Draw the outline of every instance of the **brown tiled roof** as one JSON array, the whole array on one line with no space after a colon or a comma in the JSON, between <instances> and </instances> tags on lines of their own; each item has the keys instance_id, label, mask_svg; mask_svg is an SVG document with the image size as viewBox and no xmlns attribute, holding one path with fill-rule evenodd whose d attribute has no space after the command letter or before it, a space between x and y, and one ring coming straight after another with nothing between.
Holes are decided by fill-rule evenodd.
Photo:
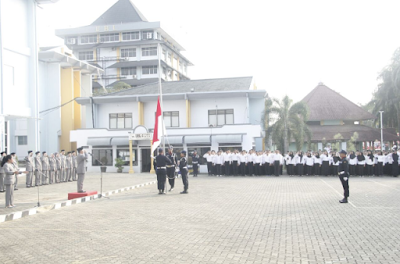
<instances>
[{"instance_id":1,"label":"brown tiled roof","mask_svg":"<svg viewBox=\"0 0 400 264\"><path fill-rule=\"evenodd\" d=\"M353 121L362 120L375 119L376 117L363 109L338 93L328 87L322 83L319 83L317 87L312 90L302 101L308 105L309 109L309 121L336 120L355 120Z\"/></svg>"},{"instance_id":2,"label":"brown tiled roof","mask_svg":"<svg viewBox=\"0 0 400 264\"><path fill-rule=\"evenodd\" d=\"M357 141L362 142L367 141L371 141L380 140L381 135L380 133L380 129L378 129L362 125L348 125L328 126L310 125L308 126L312 133L312 142L322 142L324 137L326 141L333 141L335 135L340 133L344 140L349 140L353 136L354 132L357 132L359 136ZM397 136L397 134L393 134L389 129L387 130L383 129L383 141L395 141L400 140L400 137Z\"/></svg>"}]
</instances>

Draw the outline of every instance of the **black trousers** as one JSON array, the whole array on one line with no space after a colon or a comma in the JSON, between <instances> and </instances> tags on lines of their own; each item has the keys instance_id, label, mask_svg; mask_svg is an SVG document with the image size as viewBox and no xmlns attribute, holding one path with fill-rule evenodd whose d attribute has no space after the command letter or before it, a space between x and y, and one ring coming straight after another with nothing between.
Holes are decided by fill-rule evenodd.
<instances>
[{"instance_id":1,"label":"black trousers","mask_svg":"<svg viewBox=\"0 0 400 264\"><path fill-rule=\"evenodd\" d=\"M360 176L364 176L365 172L364 174L364 167L365 169L364 165L357 165L357 175Z\"/></svg>"},{"instance_id":2,"label":"black trousers","mask_svg":"<svg viewBox=\"0 0 400 264\"><path fill-rule=\"evenodd\" d=\"M347 198L349 197L349 178L348 176L340 175L339 177L343 187L344 191L344 197ZM346 177L347 177L347 181L343 179Z\"/></svg>"},{"instance_id":3,"label":"black trousers","mask_svg":"<svg viewBox=\"0 0 400 264\"><path fill-rule=\"evenodd\" d=\"M304 167L303 164L298 164L296 165L297 169L297 175L302 176L303 174Z\"/></svg>"},{"instance_id":4,"label":"black trousers","mask_svg":"<svg viewBox=\"0 0 400 264\"><path fill-rule=\"evenodd\" d=\"M356 175L356 166L354 165L349 165L349 174L352 175Z\"/></svg>"},{"instance_id":5,"label":"black trousers","mask_svg":"<svg viewBox=\"0 0 400 264\"><path fill-rule=\"evenodd\" d=\"M174 189L175 181L175 167L170 167L172 168L167 167L167 173L168 181L172 189L173 187Z\"/></svg>"},{"instance_id":6,"label":"black trousers","mask_svg":"<svg viewBox=\"0 0 400 264\"><path fill-rule=\"evenodd\" d=\"M320 168L321 164L317 163L315 163L314 166L314 174L317 175L321 175L321 166Z\"/></svg>"},{"instance_id":7,"label":"black trousers","mask_svg":"<svg viewBox=\"0 0 400 264\"><path fill-rule=\"evenodd\" d=\"M221 175L221 166L222 168L221 164L217 164L215 165L216 171L216 173L215 174L219 176Z\"/></svg>"},{"instance_id":8,"label":"black trousers","mask_svg":"<svg viewBox=\"0 0 400 264\"><path fill-rule=\"evenodd\" d=\"M184 191L187 191L188 189L189 184L188 181L188 171L187 169L183 169L182 171L181 169L181 174L182 180L184 187Z\"/></svg>"},{"instance_id":9,"label":"black trousers","mask_svg":"<svg viewBox=\"0 0 400 264\"><path fill-rule=\"evenodd\" d=\"M238 174L238 160L237 162L236 160L232 162L232 170L233 176L237 176Z\"/></svg>"},{"instance_id":10,"label":"black trousers","mask_svg":"<svg viewBox=\"0 0 400 264\"><path fill-rule=\"evenodd\" d=\"M328 176L329 174L329 161L323 161L322 164L322 169L321 174L324 176Z\"/></svg>"},{"instance_id":11,"label":"black trousers","mask_svg":"<svg viewBox=\"0 0 400 264\"><path fill-rule=\"evenodd\" d=\"M313 175L312 174L312 170L313 166L311 165L306 165L306 174L309 176Z\"/></svg>"},{"instance_id":12,"label":"black trousers","mask_svg":"<svg viewBox=\"0 0 400 264\"><path fill-rule=\"evenodd\" d=\"M288 175L294 175L294 165L292 164L288 164L287 167L287 171Z\"/></svg>"},{"instance_id":13,"label":"black trousers","mask_svg":"<svg viewBox=\"0 0 400 264\"><path fill-rule=\"evenodd\" d=\"M196 176L198 175L198 163L194 164L192 164L193 166L193 175Z\"/></svg>"},{"instance_id":14,"label":"black trousers","mask_svg":"<svg viewBox=\"0 0 400 264\"><path fill-rule=\"evenodd\" d=\"M207 168L209 177L212 173L212 169L213 165L212 167L212 162L207 162Z\"/></svg>"},{"instance_id":15,"label":"black trousers","mask_svg":"<svg viewBox=\"0 0 400 264\"><path fill-rule=\"evenodd\" d=\"M254 165L255 169L255 173L253 173L257 176L261 175L261 167L260 163L255 163Z\"/></svg>"},{"instance_id":16,"label":"black trousers","mask_svg":"<svg viewBox=\"0 0 400 264\"><path fill-rule=\"evenodd\" d=\"M373 169L373 165L366 165L366 175L368 176L372 176L374 173Z\"/></svg>"},{"instance_id":17,"label":"black trousers","mask_svg":"<svg viewBox=\"0 0 400 264\"><path fill-rule=\"evenodd\" d=\"M254 172L253 162L248 162L247 167L248 165L248 172L249 176L251 176L255 173Z\"/></svg>"},{"instance_id":18,"label":"black trousers","mask_svg":"<svg viewBox=\"0 0 400 264\"><path fill-rule=\"evenodd\" d=\"M393 162L392 167L392 175L393 177L397 177L399 174L399 165L397 161L395 162Z\"/></svg>"},{"instance_id":19,"label":"black trousers","mask_svg":"<svg viewBox=\"0 0 400 264\"><path fill-rule=\"evenodd\" d=\"M230 174L230 163L229 162L225 162L225 167L224 165L225 169L225 176L229 176Z\"/></svg>"},{"instance_id":20,"label":"black trousers","mask_svg":"<svg viewBox=\"0 0 400 264\"><path fill-rule=\"evenodd\" d=\"M275 162L274 160L274 174L275 176L279 176L280 172L280 162L276 160Z\"/></svg>"},{"instance_id":21,"label":"black trousers","mask_svg":"<svg viewBox=\"0 0 400 264\"><path fill-rule=\"evenodd\" d=\"M338 172L339 166L336 166L332 165L333 173L333 175L338 175Z\"/></svg>"},{"instance_id":22,"label":"black trousers","mask_svg":"<svg viewBox=\"0 0 400 264\"><path fill-rule=\"evenodd\" d=\"M383 176L383 162L378 162L377 165L377 176Z\"/></svg>"},{"instance_id":23,"label":"black trousers","mask_svg":"<svg viewBox=\"0 0 400 264\"><path fill-rule=\"evenodd\" d=\"M267 175L271 175L270 172L270 164L269 163L265 163L264 166L265 174Z\"/></svg>"},{"instance_id":24,"label":"black trousers","mask_svg":"<svg viewBox=\"0 0 400 264\"><path fill-rule=\"evenodd\" d=\"M241 162L240 165L240 171L242 176L245 176L246 170L245 162Z\"/></svg>"},{"instance_id":25,"label":"black trousers","mask_svg":"<svg viewBox=\"0 0 400 264\"><path fill-rule=\"evenodd\" d=\"M165 169L157 169L156 173L157 175L158 186L158 190L164 191L165 187L166 176L167 174Z\"/></svg>"}]
</instances>

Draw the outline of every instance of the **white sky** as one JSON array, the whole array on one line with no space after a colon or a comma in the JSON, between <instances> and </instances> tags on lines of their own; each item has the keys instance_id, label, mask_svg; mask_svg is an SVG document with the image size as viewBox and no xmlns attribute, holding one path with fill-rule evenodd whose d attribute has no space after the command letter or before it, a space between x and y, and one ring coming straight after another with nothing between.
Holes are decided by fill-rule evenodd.
<instances>
[{"instance_id":1,"label":"white sky","mask_svg":"<svg viewBox=\"0 0 400 264\"><path fill-rule=\"evenodd\" d=\"M332 1L318 0L246 0L204 0L200 1L186 0L132 0L149 21L160 21L162 28L187 50L182 54L196 65L189 68L189 75L193 79L250 76L254 76L258 89L266 89L270 96L279 98L287 94L296 101L300 100L321 81L357 104L369 102L377 83L376 77L383 67L388 64L395 49L400 46L400 15L400 0L382 0L376 1L336 0ZM89 25L118 0L60 0L57 4L43 5L38 14L39 26L39 43L42 47L62 43L54 34L54 29L61 28L77 27Z\"/></svg>"}]
</instances>

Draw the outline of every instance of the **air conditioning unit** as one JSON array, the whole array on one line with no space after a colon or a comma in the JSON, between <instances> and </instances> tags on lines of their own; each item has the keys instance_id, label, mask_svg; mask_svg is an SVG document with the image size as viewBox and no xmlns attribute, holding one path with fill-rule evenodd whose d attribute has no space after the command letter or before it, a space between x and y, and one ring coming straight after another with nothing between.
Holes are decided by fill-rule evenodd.
<instances>
[{"instance_id":1,"label":"air conditioning unit","mask_svg":"<svg viewBox=\"0 0 400 264\"><path fill-rule=\"evenodd\" d=\"M112 51L116 51L118 49L116 47L112 47Z\"/></svg>"},{"instance_id":2,"label":"air conditioning unit","mask_svg":"<svg viewBox=\"0 0 400 264\"><path fill-rule=\"evenodd\" d=\"M70 38L68 39L67 40L67 44L73 44L71 45L76 44L76 39L74 38Z\"/></svg>"}]
</instances>

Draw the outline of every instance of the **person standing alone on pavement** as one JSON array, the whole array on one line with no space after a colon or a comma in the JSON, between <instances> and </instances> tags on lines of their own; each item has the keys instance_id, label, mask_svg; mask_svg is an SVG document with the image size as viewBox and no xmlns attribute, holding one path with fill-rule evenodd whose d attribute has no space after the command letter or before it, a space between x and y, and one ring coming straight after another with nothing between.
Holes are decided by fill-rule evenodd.
<instances>
[{"instance_id":1,"label":"person standing alone on pavement","mask_svg":"<svg viewBox=\"0 0 400 264\"><path fill-rule=\"evenodd\" d=\"M183 185L184 185L184 191L180 193L183 194L187 194L188 192L188 171L186 155L186 151L185 150L181 151L181 158L179 162L179 168L181 173Z\"/></svg>"},{"instance_id":2,"label":"person standing alone on pavement","mask_svg":"<svg viewBox=\"0 0 400 264\"><path fill-rule=\"evenodd\" d=\"M78 176L77 187L78 193L83 193L87 192L83 190L83 184L85 176L86 170L86 163L88 159L88 155L87 155L86 151L84 151L82 147L77 149L78 153L79 153L77 157L77 172Z\"/></svg>"},{"instance_id":3,"label":"person standing alone on pavement","mask_svg":"<svg viewBox=\"0 0 400 264\"><path fill-rule=\"evenodd\" d=\"M340 153L340 157L339 170L338 175L342 184L344 191L344 199L343 199L338 202L343 203L348 203L349 191L349 164L346 158L347 154L346 151L342 150Z\"/></svg>"}]
</instances>

